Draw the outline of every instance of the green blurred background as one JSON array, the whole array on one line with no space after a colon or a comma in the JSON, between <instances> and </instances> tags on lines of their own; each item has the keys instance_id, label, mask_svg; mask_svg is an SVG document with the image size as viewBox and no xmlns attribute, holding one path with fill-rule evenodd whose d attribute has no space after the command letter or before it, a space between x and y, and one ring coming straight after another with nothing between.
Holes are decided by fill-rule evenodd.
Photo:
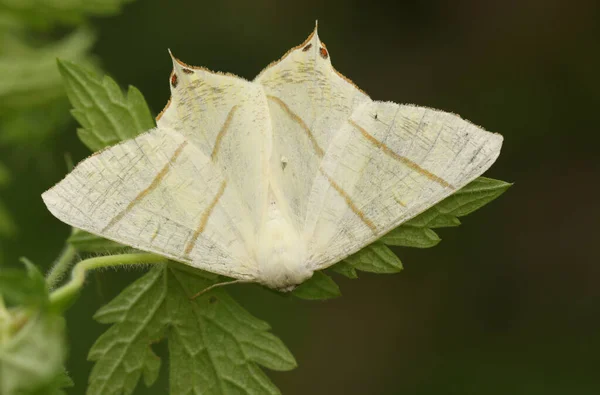
<instances>
[{"instance_id":1,"label":"green blurred background","mask_svg":"<svg viewBox=\"0 0 600 395\"><path fill-rule=\"evenodd\" d=\"M525 1L439 0L386 3L351 1L218 0L137 0L123 7L120 14L86 19L97 37L91 56L82 56L115 78L124 87L130 83L141 90L156 114L168 101L170 64L167 48L185 62L250 78L308 36L318 18L320 38L327 44L335 67L376 99L423 105L454 112L505 137L502 154L487 175L516 184L498 200L464 219L462 227L440 231L443 243L430 250L396 249L406 268L400 275L362 275L357 281L337 277L344 297L326 302L309 302L277 296L251 285L233 286L230 293L254 315L269 322L296 357L300 367L290 372L268 374L285 394L600 394L600 268L598 256L599 131L597 116L600 110L600 7L597 1L529 0ZM78 161L89 154L75 135L76 123L65 114L69 107L60 92L50 107L27 105L45 97L37 90L5 94L1 87L28 80L27 62L11 68L13 46L5 34L0 57L0 161L12 179L0 189L0 199L17 227L0 233L0 265L15 265L22 254L47 269L61 249L70 229L48 214L39 195L66 174L65 152ZM88 349L107 327L93 321L92 314L142 273L117 269L91 275L79 300L68 312L69 370L76 384L69 393L82 395L92 364L85 359ZM68 36L74 21L47 24L32 22L28 41ZM146 389L141 383L135 394L167 394L166 365L154 389ZM0 28L6 28L1 7L13 1L0 0ZM51 69L58 48L48 51ZM34 6L32 15L49 12ZM92 45L82 38L81 49Z\"/></svg>"}]
</instances>

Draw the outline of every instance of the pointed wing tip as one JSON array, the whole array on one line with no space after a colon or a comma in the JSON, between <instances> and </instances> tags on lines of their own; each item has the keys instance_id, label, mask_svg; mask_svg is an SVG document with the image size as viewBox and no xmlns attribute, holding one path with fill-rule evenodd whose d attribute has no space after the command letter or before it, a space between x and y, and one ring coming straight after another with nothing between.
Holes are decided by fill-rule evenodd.
<instances>
[{"instance_id":1,"label":"pointed wing tip","mask_svg":"<svg viewBox=\"0 0 600 395\"><path fill-rule=\"evenodd\" d=\"M313 30L308 37L304 42L304 43L294 49L300 48L305 46L307 44L314 41L318 44L320 42L318 34L318 20L315 20L315 26Z\"/></svg>"},{"instance_id":2,"label":"pointed wing tip","mask_svg":"<svg viewBox=\"0 0 600 395\"><path fill-rule=\"evenodd\" d=\"M46 207L51 214L55 217L62 221L56 208L58 203L58 197L54 191L55 186L42 193L41 197Z\"/></svg>"},{"instance_id":3,"label":"pointed wing tip","mask_svg":"<svg viewBox=\"0 0 600 395\"><path fill-rule=\"evenodd\" d=\"M41 197L43 201L46 206L49 206L49 203L52 199L52 191L54 187L52 187L41 194Z\"/></svg>"},{"instance_id":4,"label":"pointed wing tip","mask_svg":"<svg viewBox=\"0 0 600 395\"><path fill-rule=\"evenodd\" d=\"M499 147L499 149L501 148L504 140L504 136L499 133L497 133L493 132L492 134L494 139L497 143Z\"/></svg>"},{"instance_id":5,"label":"pointed wing tip","mask_svg":"<svg viewBox=\"0 0 600 395\"><path fill-rule=\"evenodd\" d=\"M183 62L176 57L173 53L170 48L168 48L168 52L171 58L173 64L173 68L176 70L183 68L184 64Z\"/></svg>"}]
</instances>

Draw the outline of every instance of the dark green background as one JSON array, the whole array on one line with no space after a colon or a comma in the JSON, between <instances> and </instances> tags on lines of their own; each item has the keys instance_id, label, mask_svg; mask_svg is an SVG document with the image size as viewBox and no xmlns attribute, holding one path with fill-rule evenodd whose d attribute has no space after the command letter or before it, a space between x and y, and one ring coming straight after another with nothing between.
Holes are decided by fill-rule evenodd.
<instances>
[{"instance_id":1,"label":"dark green background","mask_svg":"<svg viewBox=\"0 0 600 395\"><path fill-rule=\"evenodd\" d=\"M487 176L516 183L503 197L464 219L461 228L441 230L442 244L430 250L397 249L406 269L399 275L362 275L358 281L338 278L344 297L321 303L280 297L250 285L232 286L231 293L253 314L269 322L296 357L300 367L289 373L268 373L285 394L600 394L600 268L598 256L598 232L600 71L599 7L596 1L529 0L525 1L431 1L384 3L357 1L212 0L137 0L116 17L91 20L99 36L95 51L102 65L122 86L135 85L143 92L155 114L160 111L169 97L168 79L171 67L167 47L184 62L253 78L262 68L305 39L319 19L319 35L327 45L335 67L376 99L418 104L451 111L506 137L502 152ZM47 213L39 195L64 175L63 154L69 151L77 161L89 154L75 136L75 122L44 148L50 155L19 155L3 150L0 154L15 176L11 189L0 191L19 227L19 236L4 244L4 261L15 263L22 254L47 268L61 249L70 229ZM105 327L92 321L93 313L141 273L112 269L91 275L82 295L68 313L69 370L77 386L69 392L82 395L91 365L85 354ZM141 384L135 394L167 394L167 376L164 367L160 381L150 391Z\"/></svg>"}]
</instances>

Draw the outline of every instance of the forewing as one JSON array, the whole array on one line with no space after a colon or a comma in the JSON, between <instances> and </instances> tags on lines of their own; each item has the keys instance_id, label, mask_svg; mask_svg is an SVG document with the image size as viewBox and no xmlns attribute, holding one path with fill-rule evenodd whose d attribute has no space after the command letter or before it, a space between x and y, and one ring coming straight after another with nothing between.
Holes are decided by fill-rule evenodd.
<instances>
[{"instance_id":1,"label":"forewing","mask_svg":"<svg viewBox=\"0 0 600 395\"><path fill-rule=\"evenodd\" d=\"M268 66L254 81L262 86L266 95L272 123L272 154L270 158L270 165L277 194L280 202L287 202L289 214L299 230L303 226L307 210L308 198L318 171L319 164L335 133L348 118L356 107L367 100L368 96L335 70L331 64L331 57L315 31L303 44L290 50L282 59Z\"/></svg>"},{"instance_id":2,"label":"forewing","mask_svg":"<svg viewBox=\"0 0 600 395\"><path fill-rule=\"evenodd\" d=\"M252 279L254 272L245 240L253 235L253 230L248 221L248 212L240 204L236 191L229 185L226 177L213 162L186 137L176 132L158 128L100 152L83 161L64 179L41 196L49 209L59 219L73 226L121 243L169 257L201 269L241 279Z\"/></svg>"},{"instance_id":3,"label":"forewing","mask_svg":"<svg viewBox=\"0 0 600 395\"><path fill-rule=\"evenodd\" d=\"M188 66L173 57L173 72L170 77L171 97L168 105L158 118L157 125L162 128L175 130L191 141L223 174L228 180L229 185L238 195L238 204L243 205L250 214L253 226L258 227L266 209L268 183L266 183L268 146L270 131L270 119L265 94L260 86L233 75L212 72L206 69Z\"/></svg>"},{"instance_id":4,"label":"forewing","mask_svg":"<svg viewBox=\"0 0 600 395\"><path fill-rule=\"evenodd\" d=\"M310 198L305 233L308 240L310 261L314 270L326 267L361 249L397 226L427 209L470 182L490 167L499 154L502 142L502 136L488 132L453 114L426 108L385 102L368 102L358 108L339 129L322 162Z\"/></svg>"}]
</instances>

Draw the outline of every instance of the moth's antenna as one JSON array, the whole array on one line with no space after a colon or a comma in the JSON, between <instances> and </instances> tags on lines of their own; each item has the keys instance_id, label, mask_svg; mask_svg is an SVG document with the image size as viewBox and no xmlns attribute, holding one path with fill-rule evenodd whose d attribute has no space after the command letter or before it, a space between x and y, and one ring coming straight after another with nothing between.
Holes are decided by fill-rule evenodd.
<instances>
[{"instance_id":1,"label":"moth's antenna","mask_svg":"<svg viewBox=\"0 0 600 395\"><path fill-rule=\"evenodd\" d=\"M207 292L208 292L218 287L229 285L231 285L241 283L248 283L251 281L245 280L236 280L232 281L224 282L214 284L208 287L197 293L188 299L193 300Z\"/></svg>"}]
</instances>

